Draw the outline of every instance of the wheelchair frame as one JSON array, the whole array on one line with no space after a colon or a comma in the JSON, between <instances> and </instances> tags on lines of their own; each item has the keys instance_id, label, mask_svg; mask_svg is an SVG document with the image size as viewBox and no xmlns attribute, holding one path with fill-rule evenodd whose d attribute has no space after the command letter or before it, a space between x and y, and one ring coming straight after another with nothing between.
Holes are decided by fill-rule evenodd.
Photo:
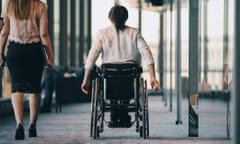
<instances>
[{"instance_id":1,"label":"wheelchair frame","mask_svg":"<svg viewBox=\"0 0 240 144\"><path fill-rule=\"evenodd\" d=\"M90 136L94 138L94 139L98 138L104 129L104 122L109 122L104 119L106 112L110 112L113 107L117 105L119 108L123 107L127 107L127 112L135 112L135 118L132 124L136 122L136 132L139 132L140 137L147 139L149 136L149 116L148 109L147 86L147 81L141 77L142 69L138 66L134 64L103 64L101 68L96 70L96 78L92 80L92 90L91 113L91 119ZM117 103L119 104L113 104L109 103L109 99L106 92L106 79L114 77L125 78L127 77L134 80L133 82L134 88L134 96L131 100L135 102L126 104ZM120 101L124 99L118 99Z\"/></svg>"}]
</instances>

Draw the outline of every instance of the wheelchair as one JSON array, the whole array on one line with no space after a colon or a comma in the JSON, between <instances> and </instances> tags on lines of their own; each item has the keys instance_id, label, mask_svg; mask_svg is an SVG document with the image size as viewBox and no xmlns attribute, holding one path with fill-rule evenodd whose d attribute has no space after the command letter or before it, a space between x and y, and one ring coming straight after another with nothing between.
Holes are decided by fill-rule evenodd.
<instances>
[{"instance_id":1,"label":"wheelchair","mask_svg":"<svg viewBox=\"0 0 240 144\"><path fill-rule=\"evenodd\" d=\"M140 137L147 139L149 136L149 116L148 109L147 86L147 81L141 78L142 68L135 64L103 64L101 67L96 69L96 73L95 77L92 81L92 88L91 115L90 136L95 139L100 137L100 133L104 132L104 124L111 122L107 117L112 111L117 109L122 111L122 109L126 110L128 114L131 114L132 118L131 123L127 128L132 127L135 123L136 128L136 132L138 132ZM114 127L109 128L126 128L126 125L117 125Z\"/></svg>"}]
</instances>

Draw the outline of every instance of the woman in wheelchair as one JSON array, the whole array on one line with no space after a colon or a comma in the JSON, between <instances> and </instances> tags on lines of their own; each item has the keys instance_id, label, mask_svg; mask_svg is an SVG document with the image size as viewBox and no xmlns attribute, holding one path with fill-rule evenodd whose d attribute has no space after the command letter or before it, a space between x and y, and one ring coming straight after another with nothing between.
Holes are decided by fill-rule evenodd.
<instances>
[{"instance_id":1,"label":"woman in wheelchair","mask_svg":"<svg viewBox=\"0 0 240 144\"><path fill-rule=\"evenodd\" d=\"M128 18L128 13L127 9L123 6L119 5L114 5L110 10L108 16L112 24L109 26L99 31L95 39L89 52L85 67L85 73L82 85L81 86L83 92L88 94L88 87L90 82L90 76L96 61L101 52L102 60L102 64L111 63L111 64L118 63L132 63L141 66L140 58L144 60L148 66L150 77L150 84L154 90L158 90L159 86L159 83L156 78L155 74L154 61L150 48L138 30L135 28L125 25L125 23ZM131 123L131 118L127 111L123 109L119 111L113 109L111 112L111 119L110 126L120 122L127 123Z\"/></svg>"}]
</instances>

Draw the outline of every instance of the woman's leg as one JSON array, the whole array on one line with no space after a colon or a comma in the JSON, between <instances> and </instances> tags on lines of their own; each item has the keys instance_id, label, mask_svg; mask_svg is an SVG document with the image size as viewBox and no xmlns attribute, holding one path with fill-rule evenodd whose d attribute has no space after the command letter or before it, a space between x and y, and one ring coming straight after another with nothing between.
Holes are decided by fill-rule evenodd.
<instances>
[{"instance_id":1,"label":"woman's leg","mask_svg":"<svg viewBox=\"0 0 240 144\"><path fill-rule=\"evenodd\" d=\"M37 137L36 123L37 121L39 111L40 103L41 97L40 99L40 94L30 94L29 97L30 114L30 118L29 133L29 137Z\"/></svg>"},{"instance_id":2,"label":"woman's leg","mask_svg":"<svg viewBox=\"0 0 240 144\"><path fill-rule=\"evenodd\" d=\"M11 94L11 99L12 105L14 110L15 118L17 125L15 136L15 139L18 140L23 140L25 138L23 124L23 111L24 103L23 105L24 101L24 93L18 92L16 92Z\"/></svg>"},{"instance_id":3,"label":"woman's leg","mask_svg":"<svg viewBox=\"0 0 240 144\"><path fill-rule=\"evenodd\" d=\"M14 92L16 93L12 93L11 96L11 100L14 111L16 123L19 124L23 125L23 109L24 105L23 103L24 97L24 93L18 92Z\"/></svg>"},{"instance_id":4,"label":"woman's leg","mask_svg":"<svg viewBox=\"0 0 240 144\"><path fill-rule=\"evenodd\" d=\"M35 124L37 120L39 111L40 103L41 99L40 94L30 94L29 97L30 114L30 124Z\"/></svg>"}]
</instances>

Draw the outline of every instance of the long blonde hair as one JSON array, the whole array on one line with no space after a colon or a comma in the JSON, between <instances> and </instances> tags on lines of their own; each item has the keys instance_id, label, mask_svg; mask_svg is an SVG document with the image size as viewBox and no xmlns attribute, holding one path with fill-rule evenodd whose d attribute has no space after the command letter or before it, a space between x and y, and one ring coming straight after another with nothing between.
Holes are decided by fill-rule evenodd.
<instances>
[{"instance_id":1,"label":"long blonde hair","mask_svg":"<svg viewBox=\"0 0 240 144\"><path fill-rule=\"evenodd\" d=\"M32 12L34 0L8 0L7 3L7 7L6 9L7 13L12 15L16 18L22 20L26 20L31 14L31 10Z\"/></svg>"}]
</instances>

